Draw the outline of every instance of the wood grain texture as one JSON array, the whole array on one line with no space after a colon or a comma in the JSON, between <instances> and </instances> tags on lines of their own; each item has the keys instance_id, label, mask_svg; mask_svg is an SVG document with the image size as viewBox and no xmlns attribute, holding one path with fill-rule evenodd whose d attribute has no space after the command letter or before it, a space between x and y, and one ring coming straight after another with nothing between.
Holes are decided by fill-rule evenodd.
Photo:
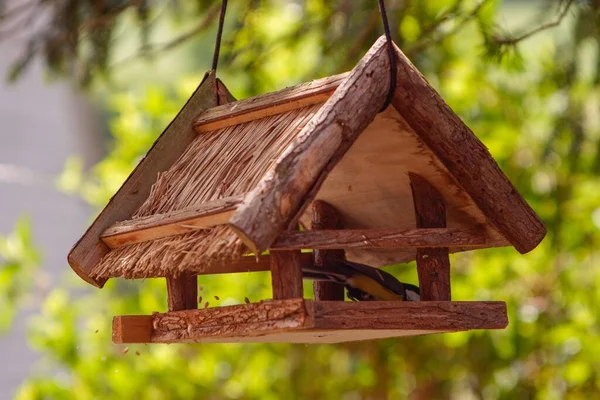
<instances>
[{"instance_id":1,"label":"wood grain texture","mask_svg":"<svg viewBox=\"0 0 600 400\"><path fill-rule=\"evenodd\" d=\"M311 234L320 234L319 230L327 229L331 232L338 233L331 229L342 229L341 219L334 207L323 201L316 200L311 205L312 211L311 232L306 232ZM344 301L345 290L343 285L333 282L313 281L313 289L315 301ZM345 259L344 250L340 250L346 246L338 247L332 247L332 250L321 250L312 245L304 248L313 248L313 262L316 267L322 267L333 261ZM339 246L339 241L334 238L334 246ZM282 241L289 244L289 236ZM287 235L295 235L296 233L291 232ZM305 232L297 232L303 235Z\"/></svg>"},{"instance_id":2,"label":"wood grain texture","mask_svg":"<svg viewBox=\"0 0 600 400\"><path fill-rule=\"evenodd\" d=\"M153 320L153 316L141 315L130 315L126 316L117 316L113 318L112 333L112 338L113 342L118 344L127 343L150 343L153 337L152 326Z\"/></svg>"},{"instance_id":3,"label":"wood grain texture","mask_svg":"<svg viewBox=\"0 0 600 400\"><path fill-rule=\"evenodd\" d=\"M217 78L216 81L217 92L218 98L218 105L222 105L230 103L236 102L237 100L231 93L221 80Z\"/></svg>"},{"instance_id":4,"label":"wood grain texture","mask_svg":"<svg viewBox=\"0 0 600 400\"><path fill-rule=\"evenodd\" d=\"M278 91L253 97L217 107L204 111L195 122L195 128L198 133L214 130L293 110L299 108L324 102L328 99L348 74L346 73L315 80Z\"/></svg>"},{"instance_id":5,"label":"wood grain texture","mask_svg":"<svg viewBox=\"0 0 600 400\"><path fill-rule=\"evenodd\" d=\"M278 300L298 298L303 298L303 288L302 259L300 250L292 250L288 251L270 251L270 261L271 277L273 293L273 299Z\"/></svg>"},{"instance_id":6,"label":"wood grain texture","mask_svg":"<svg viewBox=\"0 0 600 400\"><path fill-rule=\"evenodd\" d=\"M378 114L373 122L363 131L349 150L327 177L317 195L317 199L325 201L335 207L339 214L345 229L412 229L416 227L412 194L408 172L417 173L435 186L442 194L446 202L447 224L449 229L459 228L468 229L479 226L484 229L487 242L479 246L451 247L449 251L454 252L509 245L508 241L490 224L485 216L469 196L437 158L419 138L392 106ZM345 253L348 260L378 267L416 260L416 248L366 248L347 248ZM303 226L310 226L312 215L309 207L301 219Z\"/></svg>"},{"instance_id":7,"label":"wood grain texture","mask_svg":"<svg viewBox=\"0 0 600 400\"><path fill-rule=\"evenodd\" d=\"M473 133L450 108L403 53L396 47L398 61L397 76L397 87L392 101L393 105L419 137L433 152L456 179L492 223L520 253L525 253L536 247L546 235L546 229L540 218L531 208L501 170L487 149Z\"/></svg>"},{"instance_id":8,"label":"wood grain texture","mask_svg":"<svg viewBox=\"0 0 600 400\"><path fill-rule=\"evenodd\" d=\"M451 301L449 247L437 246L430 248L417 248L417 270L419 283L421 301ZM417 174L409 173L413 198L417 228L446 228L446 212L444 199L437 189Z\"/></svg>"},{"instance_id":9,"label":"wood grain texture","mask_svg":"<svg viewBox=\"0 0 600 400\"><path fill-rule=\"evenodd\" d=\"M248 247L255 253L269 248L278 235L294 223L315 196L325 178L350 147L361 132L375 117L383 104L389 82L389 61L385 48L385 39L379 39L367 53L308 124L302 129L297 138L280 157L254 190L248 194L230 221L232 227Z\"/></svg>"},{"instance_id":10,"label":"wood grain texture","mask_svg":"<svg viewBox=\"0 0 600 400\"><path fill-rule=\"evenodd\" d=\"M200 206L189 209L180 210L122 221L115 223L102 233L101 238L111 249L132 244L176 235L196 230L209 228L227 223L243 199L243 195L228 197L205 203Z\"/></svg>"},{"instance_id":11,"label":"wood grain texture","mask_svg":"<svg viewBox=\"0 0 600 400\"><path fill-rule=\"evenodd\" d=\"M362 302L316 301L299 299L264 301L259 303L155 314L151 316L134 316L114 317L120 321L119 334L113 333L113 337L119 339L118 343L147 343L243 342L335 343L362 340L462 331L474 329L504 329L508 323L506 304L502 302ZM147 337L150 332L150 340L142 340Z\"/></svg>"},{"instance_id":12,"label":"wood grain texture","mask_svg":"<svg viewBox=\"0 0 600 400\"><path fill-rule=\"evenodd\" d=\"M68 256L69 265L83 280L97 287L102 287L106 279L94 280L88 275L91 270L110 249L100 238L101 234L109 227L116 222L128 219L147 198L151 188L159 173L167 170L179 157L196 136L195 132L192 128L193 123L200 110L217 106L216 84L214 70L207 73L199 86L175 118L160 136L149 151L85 233L73 247Z\"/></svg>"},{"instance_id":13,"label":"wood grain texture","mask_svg":"<svg viewBox=\"0 0 600 400\"><path fill-rule=\"evenodd\" d=\"M176 277L166 277L167 288L168 310L172 311L189 310L198 308L198 293L197 276L189 273L183 273Z\"/></svg>"},{"instance_id":14,"label":"wood grain texture","mask_svg":"<svg viewBox=\"0 0 600 400\"><path fill-rule=\"evenodd\" d=\"M476 329L504 329L508 324L505 302L452 302L446 301L416 302L372 301L370 302L313 302L312 306L314 310L313 317L316 328L327 329L366 329L449 330L454 331Z\"/></svg>"},{"instance_id":15,"label":"wood grain texture","mask_svg":"<svg viewBox=\"0 0 600 400\"><path fill-rule=\"evenodd\" d=\"M375 229L309 231L284 233L271 245L271 249L285 250L298 249L326 249L373 248L411 248L446 247L480 247L488 242L482 227L466 228L404 229L383 228Z\"/></svg>"}]
</instances>

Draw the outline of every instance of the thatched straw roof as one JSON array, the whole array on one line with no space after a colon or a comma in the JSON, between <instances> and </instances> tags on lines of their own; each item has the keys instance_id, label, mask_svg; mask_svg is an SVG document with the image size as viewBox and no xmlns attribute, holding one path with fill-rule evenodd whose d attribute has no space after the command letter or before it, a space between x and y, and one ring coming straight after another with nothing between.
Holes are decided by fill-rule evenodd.
<instances>
[{"instance_id":1,"label":"thatched straw roof","mask_svg":"<svg viewBox=\"0 0 600 400\"><path fill-rule=\"evenodd\" d=\"M307 207L313 199L322 199L333 205L341 215L344 228L415 228L415 220L408 173L419 174L441 193L445 202L448 228L479 228L485 233L485 240L470 249L509 245L524 253L535 247L545 235L544 225L499 168L485 147L431 87L398 48L397 88L390 107L380 113L389 85L389 62L384 39L380 39L350 73L323 79L249 99L221 105L226 89L209 74L187 104L70 253L69 264L88 283L100 286L110 277L140 278L203 271L232 261L249 252L258 253L271 247L282 233L299 222L308 229L311 217ZM414 260L415 249L391 249L364 248L345 251L348 258L378 266ZM172 221L149 233L147 227L158 220ZM203 220L188 218L202 210Z\"/></svg>"},{"instance_id":2,"label":"thatched straw roof","mask_svg":"<svg viewBox=\"0 0 600 400\"><path fill-rule=\"evenodd\" d=\"M321 105L313 105L268 117L204 133L198 136L179 159L167 172L160 174L147 200L135 214L134 218L190 208L220 198L244 194L255 187L277 158L290 144ZM219 226L208 230L202 230L157 240L138 243L113 250L92 270L91 276L95 278L119 275L129 278L135 278L176 274L182 271L202 271L205 266L214 263L223 263L240 256L247 250L238 237L226 226Z\"/></svg>"}]
</instances>

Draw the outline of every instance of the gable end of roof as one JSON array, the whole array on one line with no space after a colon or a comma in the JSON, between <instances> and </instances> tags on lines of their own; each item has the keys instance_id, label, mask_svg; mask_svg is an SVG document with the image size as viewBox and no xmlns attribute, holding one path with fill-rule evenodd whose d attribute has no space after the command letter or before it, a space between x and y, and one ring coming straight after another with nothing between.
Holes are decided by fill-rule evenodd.
<instances>
[{"instance_id":1,"label":"gable end of roof","mask_svg":"<svg viewBox=\"0 0 600 400\"><path fill-rule=\"evenodd\" d=\"M500 168L485 146L451 109L396 45L397 61L397 86L392 103L397 110L419 137L435 154L462 187L471 197L487 218L510 243L521 253L527 253L536 247L546 235L546 228L540 218L524 199Z\"/></svg>"}]
</instances>

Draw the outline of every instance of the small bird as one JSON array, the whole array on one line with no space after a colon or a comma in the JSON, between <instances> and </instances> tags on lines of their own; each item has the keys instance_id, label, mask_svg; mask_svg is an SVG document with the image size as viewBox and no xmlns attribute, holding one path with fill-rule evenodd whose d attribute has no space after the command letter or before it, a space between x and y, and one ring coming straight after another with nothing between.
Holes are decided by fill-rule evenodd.
<instances>
[{"instance_id":1,"label":"small bird","mask_svg":"<svg viewBox=\"0 0 600 400\"><path fill-rule=\"evenodd\" d=\"M327 263L324 267L319 267L312 265L307 265L303 266L303 278L319 281L326 281L338 283L345 286L349 298L355 301L382 300L401 301L420 301L419 288L414 285L398 281L394 276L382 270L362 264L344 260L338 260Z\"/></svg>"}]
</instances>

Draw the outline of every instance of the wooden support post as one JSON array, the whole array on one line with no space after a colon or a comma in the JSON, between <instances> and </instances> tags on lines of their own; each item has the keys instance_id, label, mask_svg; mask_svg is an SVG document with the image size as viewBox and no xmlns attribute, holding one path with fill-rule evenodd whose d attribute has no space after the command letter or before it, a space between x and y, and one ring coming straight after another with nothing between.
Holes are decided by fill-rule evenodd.
<instances>
[{"instance_id":1,"label":"wooden support post","mask_svg":"<svg viewBox=\"0 0 600 400\"><path fill-rule=\"evenodd\" d=\"M420 296L423 301L451 301L449 251L447 247L439 248L423 248L417 249L417 269L420 288ZM432 185L419 175L413 173L409 173L414 205L417 228L446 228L446 216L444 200L442 196Z\"/></svg>"},{"instance_id":2,"label":"wooden support post","mask_svg":"<svg viewBox=\"0 0 600 400\"><path fill-rule=\"evenodd\" d=\"M339 215L334 207L324 201L316 200L312 204L312 213L311 230L338 229L342 227ZM331 282L323 282L315 281L313 284L314 297L316 301L340 300L344 301L344 289L343 285ZM346 257L344 250L321 250L313 249L313 262L316 267L322 267L329 262L336 260L342 260Z\"/></svg>"},{"instance_id":3,"label":"wooden support post","mask_svg":"<svg viewBox=\"0 0 600 400\"><path fill-rule=\"evenodd\" d=\"M270 263L273 292L273 300L279 300L297 298L303 298L302 269L302 260L300 250L291 250L287 251L270 251Z\"/></svg>"},{"instance_id":4,"label":"wooden support post","mask_svg":"<svg viewBox=\"0 0 600 400\"><path fill-rule=\"evenodd\" d=\"M197 276L189 274L182 274L177 277L166 277L168 298L168 311L179 311L184 310L197 309L198 307L197 299L198 295Z\"/></svg>"}]
</instances>

